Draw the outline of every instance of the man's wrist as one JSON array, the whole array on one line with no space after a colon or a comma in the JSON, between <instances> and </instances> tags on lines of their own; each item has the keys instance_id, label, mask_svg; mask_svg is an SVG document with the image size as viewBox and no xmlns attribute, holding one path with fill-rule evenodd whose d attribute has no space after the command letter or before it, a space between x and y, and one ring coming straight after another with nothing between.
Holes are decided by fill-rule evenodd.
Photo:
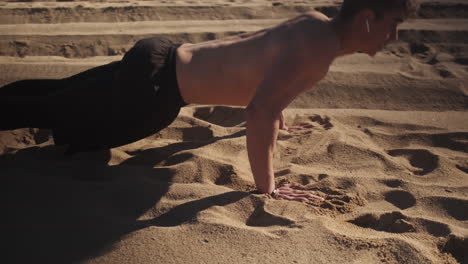
<instances>
[{"instance_id":1,"label":"man's wrist","mask_svg":"<svg viewBox=\"0 0 468 264\"><path fill-rule=\"evenodd\" d=\"M270 197L271 195L274 199L275 198L278 192L278 188L276 188L270 193Z\"/></svg>"},{"instance_id":2,"label":"man's wrist","mask_svg":"<svg viewBox=\"0 0 468 264\"><path fill-rule=\"evenodd\" d=\"M279 188L275 188L271 193L268 193L262 192L258 190L253 191L252 193L255 194L267 194L273 197L277 197L275 196L277 195L279 190L277 189Z\"/></svg>"}]
</instances>

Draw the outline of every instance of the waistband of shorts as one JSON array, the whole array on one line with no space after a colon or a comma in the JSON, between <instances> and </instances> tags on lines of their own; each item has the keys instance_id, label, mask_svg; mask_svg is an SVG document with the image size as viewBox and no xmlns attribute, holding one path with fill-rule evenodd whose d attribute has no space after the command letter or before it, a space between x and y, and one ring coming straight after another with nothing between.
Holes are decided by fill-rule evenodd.
<instances>
[{"instance_id":1,"label":"waistband of shorts","mask_svg":"<svg viewBox=\"0 0 468 264\"><path fill-rule=\"evenodd\" d=\"M169 47L169 50L166 58L165 65L163 70L164 74L161 74L165 77L161 80L159 80L159 85L163 87L170 90L171 96L173 96L174 102L178 104L179 108L188 105L183 99L179 89L179 85L177 80L176 63L176 54L177 48L182 44L174 44Z\"/></svg>"}]
</instances>

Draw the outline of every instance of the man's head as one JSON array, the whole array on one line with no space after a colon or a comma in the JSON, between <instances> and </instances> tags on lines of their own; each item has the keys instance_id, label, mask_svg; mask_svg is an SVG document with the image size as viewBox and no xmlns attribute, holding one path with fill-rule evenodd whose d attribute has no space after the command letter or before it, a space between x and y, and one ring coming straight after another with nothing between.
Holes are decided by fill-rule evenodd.
<instances>
[{"instance_id":1,"label":"man's head","mask_svg":"<svg viewBox=\"0 0 468 264\"><path fill-rule=\"evenodd\" d=\"M351 26L353 34L360 43L359 44L361 51L373 55L384 47L387 42L398 39L397 31L397 27L399 23L403 22L407 17L412 16L416 13L418 5L416 0L344 0L339 15L340 19L345 23Z\"/></svg>"}]
</instances>

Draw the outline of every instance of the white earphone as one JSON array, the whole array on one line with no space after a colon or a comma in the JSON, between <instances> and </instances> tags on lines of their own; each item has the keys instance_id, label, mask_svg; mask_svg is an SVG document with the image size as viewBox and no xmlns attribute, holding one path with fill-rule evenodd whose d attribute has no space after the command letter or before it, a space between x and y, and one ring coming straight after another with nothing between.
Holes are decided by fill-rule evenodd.
<instances>
[{"instance_id":1,"label":"white earphone","mask_svg":"<svg viewBox=\"0 0 468 264\"><path fill-rule=\"evenodd\" d=\"M370 33L370 26L367 18L366 20L367 32Z\"/></svg>"}]
</instances>

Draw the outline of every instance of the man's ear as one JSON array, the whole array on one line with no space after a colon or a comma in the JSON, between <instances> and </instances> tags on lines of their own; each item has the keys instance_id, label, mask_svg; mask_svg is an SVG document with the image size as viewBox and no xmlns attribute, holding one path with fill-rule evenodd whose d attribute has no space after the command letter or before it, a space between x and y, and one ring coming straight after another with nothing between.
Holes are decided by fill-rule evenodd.
<instances>
[{"instance_id":1,"label":"man's ear","mask_svg":"<svg viewBox=\"0 0 468 264\"><path fill-rule=\"evenodd\" d=\"M365 8L358 12L358 13L355 18L359 21L357 22L364 22L367 20L370 22L374 21L376 19L376 15L375 15L374 11L368 8Z\"/></svg>"},{"instance_id":2,"label":"man's ear","mask_svg":"<svg viewBox=\"0 0 468 264\"><path fill-rule=\"evenodd\" d=\"M358 12L354 18L353 24L355 29L360 29L358 30L368 34L371 30L373 22L374 22L376 17L374 12L370 9L366 8Z\"/></svg>"}]
</instances>

